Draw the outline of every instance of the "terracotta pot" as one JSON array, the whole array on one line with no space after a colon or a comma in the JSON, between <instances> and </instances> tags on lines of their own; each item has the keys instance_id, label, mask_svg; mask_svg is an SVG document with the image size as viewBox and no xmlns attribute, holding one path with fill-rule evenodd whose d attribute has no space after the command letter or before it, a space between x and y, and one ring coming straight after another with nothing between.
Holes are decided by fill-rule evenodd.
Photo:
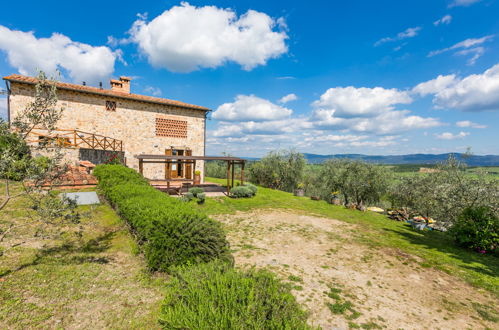
<instances>
[{"instance_id":1,"label":"terracotta pot","mask_svg":"<svg viewBox=\"0 0 499 330\"><path fill-rule=\"evenodd\" d=\"M199 185L201 181L201 176L199 175L195 175L194 178L194 183L195 185Z\"/></svg>"}]
</instances>

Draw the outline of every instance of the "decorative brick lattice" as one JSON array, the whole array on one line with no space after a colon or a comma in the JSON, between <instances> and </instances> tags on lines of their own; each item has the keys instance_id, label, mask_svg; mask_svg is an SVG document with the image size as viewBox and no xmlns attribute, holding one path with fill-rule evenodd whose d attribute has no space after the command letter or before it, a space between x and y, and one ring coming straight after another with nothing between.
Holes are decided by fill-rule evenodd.
<instances>
[{"instance_id":1,"label":"decorative brick lattice","mask_svg":"<svg viewBox=\"0 0 499 330\"><path fill-rule=\"evenodd\" d=\"M187 121L177 120L156 117L156 136L168 137L183 138L187 138Z\"/></svg>"}]
</instances>

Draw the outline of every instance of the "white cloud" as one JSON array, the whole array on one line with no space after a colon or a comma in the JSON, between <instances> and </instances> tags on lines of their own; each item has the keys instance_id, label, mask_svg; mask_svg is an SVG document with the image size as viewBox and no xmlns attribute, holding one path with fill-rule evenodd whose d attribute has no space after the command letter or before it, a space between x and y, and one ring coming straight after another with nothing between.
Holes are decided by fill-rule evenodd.
<instances>
[{"instance_id":1,"label":"white cloud","mask_svg":"<svg viewBox=\"0 0 499 330\"><path fill-rule=\"evenodd\" d=\"M195 7L183 1L180 6L175 6L148 22L142 17L135 22L129 32L131 40L137 44L153 66L160 67L176 72L189 72L202 68L214 68L222 65L226 62L231 61L238 63L246 70L250 70L259 65L265 65L269 59L276 58L288 51L285 41L288 37L285 31L285 25L283 19L275 20L264 13L250 10L238 18L234 10L218 8L214 6ZM279 31L274 31L275 26L279 26Z\"/></svg>"},{"instance_id":2,"label":"white cloud","mask_svg":"<svg viewBox=\"0 0 499 330\"><path fill-rule=\"evenodd\" d=\"M431 89L432 85L439 85L435 82L440 78L442 80L441 76L435 79L425 83L420 84L414 89L424 90L426 94L434 94L433 101L436 108L447 108L473 112L474 111L499 110L499 65L498 63L481 74L472 74L462 79L456 78L452 75L443 77L453 77L447 79L445 84L440 84L438 88ZM429 87L424 88L420 86Z\"/></svg>"},{"instance_id":3,"label":"white cloud","mask_svg":"<svg viewBox=\"0 0 499 330\"><path fill-rule=\"evenodd\" d=\"M460 121L456 122L456 126L461 127L465 127L476 128L480 129L487 128L487 126L485 125L480 124L472 122L468 120L464 120L466 121Z\"/></svg>"},{"instance_id":4,"label":"white cloud","mask_svg":"<svg viewBox=\"0 0 499 330\"><path fill-rule=\"evenodd\" d=\"M470 38L457 43L450 47L438 50L432 51L426 56L432 57L446 52L456 50L455 54L464 56L470 54L474 55L468 60L468 65L473 65L477 59L481 57L485 51L485 47L479 46L493 38L493 35L489 35L481 38Z\"/></svg>"},{"instance_id":5,"label":"white cloud","mask_svg":"<svg viewBox=\"0 0 499 330\"><path fill-rule=\"evenodd\" d=\"M0 118L6 120L7 118L7 98L0 97Z\"/></svg>"},{"instance_id":6,"label":"white cloud","mask_svg":"<svg viewBox=\"0 0 499 330\"><path fill-rule=\"evenodd\" d=\"M421 83L412 89L412 92L420 95L425 96L429 94L435 94L456 83L456 76L453 74L444 76L440 75L436 78L426 82Z\"/></svg>"},{"instance_id":7,"label":"white cloud","mask_svg":"<svg viewBox=\"0 0 499 330\"><path fill-rule=\"evenodd\" d=\"M369 117L374 116L382 112L393 109L395 104L407 104L413 101L407 92L394 89L387 89L380 87L370 88L360 87L362 88L350 87L341 87L331 88L321 95L320 100L314 102L313 106L318 109L318 113L326 111L332 113L336 117L342 117L346 118L355 117Z\"/></svg>"},{"instance_id":8,"label":"white cloud","mask_svg":"<svg viewBox=\"0 0 499 330\"><path fill-rule=\"evenodd\" d=\"M452 19L452 16L450 15L446 15L444 16L433 23L436 26L443 24L447 25L451 23Z\"/></svg>"},{"instance_id":9,"label":"white cloud","mask_svg":"<svg viewBox=\"0 0 499 330\"><path fill-rule=\"evenodd\" d=\"M162 93L161 89L157 87L150 86L146 86L144 89L144 92L153 96L160 96Z\"/></svg>"},{"instance_id":10,"label":"white cloud","mask_svg":"<svg viewBox=\"0 0 499 330\"><path fill-rule=\"evenodd\" d=\"M417 35L422 28L420 27L414 27L412 28L408 28L402 32L398 33L396 37L386 37L379 40L374 44L374 46L378 46L385 43L390 42L399 41L404 39L411 38L417 36Z\"/></svg>"},{"instance_id":11,"label":"white cloud","mask_svg":"<svg viewBox=\"0 0 499 330\"><path fill-rule=\"evenodd\" d=\"M265 99L260 98L253 95L238 95L233 103L226 103L219 106L212 116L215 119L223 121L263 121L278 120L286 118L292 114L292 110L275 104Z\"/></svg>"},{"instance_id":12,"label":"white cloud","mask_svg":"<svg viewBox=\"0 0 499 330\"><path fill-rule=\"evenodd\" d=\"M240 137L248 135L267 135L271 136L294 133L298 131L311 128L313 124L302 118L293 118L285 120L261 121L260 122L252 121L239 122L235 123L222 122L215 131L211 134L216 137Z\"/></svg>"},{"instance_id":13,"label":"white cloud","mask_svg":"<svg viewBox=\"0 0 499 330\"><path fill-rule=\"evenodd\" d=\"M14 67L22 74L27 75L31 75L35 74L37 69L43 70L50 75L55 75L58 70L66 72L74 82L80 82L85 81L91 84L95 84L109 78L113 72L116 59L121 59L121 50L114 51L105 46L94 46L73 41L66 36L58 33L54 33L48 38L37 38L32 31L26 32L11 29L0 25L0 50L6 51L8 63Z\"/></svg>"},{"instance_id":14,"label":"white cloud","mask_svg":"<svg viewBox=\"0 0 499 330\"><path fill-rule=\"evenodd\" d=\"M289 101L294 101L298 99L297 95L293 93L286 95L279 99L278 102L283 104L286 103L291 102Z\"/></svg>"},{"instance_id":15,"label":"white cloud","mask_svg":"<svg viewBox=\"0 0 499 330\"><path fill-rule=\"evenodd\" d=\"M464 6L469 6L473 4L482 1L480 0L453 0L449 5L449 7Z\"/></svg>"},{"instance_id":16,"label":"white cloud","mask_svg":"<svg viewBox=\"0 0 499 330\"><path fill-rule=\"evenodd\" d=\"M415 115L410 115L410 110L398 110L396 111L390 111L383 113L376 117L371 119L363 119L350 126L350 129L361 132L368 132L378 134L387 134L400 133L416 129L423 129L441 126L442 124L437 118L429 117L423 117Z\"/></svg>"},{"instance_id":17,"label":"white cloud","mask_svg":"<svg viewBox=\"0 0 499 330\"><path fill-rule=\"evenodd\" d=\"M438 139L447 140L461 139L469 135L469 133L467 132L462 132L462 131L457 134L453 134L449 132L445 132L440 134L435 134L435 135Z\"/></svg>"}]
</instances>

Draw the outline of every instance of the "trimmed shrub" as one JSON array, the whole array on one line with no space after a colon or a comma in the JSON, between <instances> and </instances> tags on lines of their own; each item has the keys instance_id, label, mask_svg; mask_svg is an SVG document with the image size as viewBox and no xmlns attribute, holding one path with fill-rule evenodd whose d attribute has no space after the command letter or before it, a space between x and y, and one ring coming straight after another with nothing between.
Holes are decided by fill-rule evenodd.
<instances>
[{"instance_id":1,"label":"trimmed shrub","mask_svg":"<svg viewBox=\"0 0 499 330\"><path fill-rule=\"evenodd\" d=\"M308 329L306 322L307 316L297 303L290 292L289 287L280 282L272 273L262 270L240 271L219 263L213 262L194 267L181 269L168 284L159 322L164 329Z\"/></svg>"},{"instance_id":2,"label":"trimmed shrub","mask_svg":"<svg viewBox=\"0 0 499 330\"><path fill-rule=\"evenodd\" d=\"M199 193L197 194L198 204L202 204L204 203L206 198L206 194L204 193Z\"/></svg>"},{"instance_id":3,"label":"trimmed shrub","mask_svg":"<svg viewBox=\"0 0 499 330\"><path fill-rule=\"evenodd\" d=\"M255 185L248 183L247 183L243 186L245 186L251 190L254 196L255 195L256 195L258 189Z\"/></svg>"},{"instance_id":4,"label":"trimmed shrub","mask_svg":"<svg viewBox=\"0 0 499 330\"><path fill-rule=\"evenodd\" d=\"M235 186L237 187L233 187L230 191L231 196L235 198L244 198L253 197L254 195L253 190L246 186Z\"/></svg>"},{"instance_id":5,"label":"trimmed shrub","mask_svg":"<svg viewBox=\"0 0 499 330\"><path fill-rule=\"evenodd\" d=\"M204 189L203 189L199 187L193 187L189 189L189 193L191 193L194 197L198 197L198 194L204 193Z\"/></svg>"},{"instance_id":6,"label":"trimmed shrub","mask_svg":"<svg viewBox=\"0 0 499 330\"><path fill-rule=\"evenodd\" d=\"M129 223L144 251L148 265L151 270L161 270L168 271L172 266L189 265L211 261L217 259L232 262L227 240L220 224L181 201L157 190L148 184L142 176L133 170L120 165L100 165L93 171L99 180L99 186L113 206L117 209L118 213Z\"/></svg>"},{"instance_id":7,"label":"trimmed shrub","mask_svg":"<svg viewBox=\"0 0 499 330\"><path fill-rule=\"evenodd\" d=\"M499 245L499 219L489 207L471 207L465 209L451 228L450 232L453 236L457 244L464 247L474 249L481 251L495 251Z\"/></svg>"}]
</instances>

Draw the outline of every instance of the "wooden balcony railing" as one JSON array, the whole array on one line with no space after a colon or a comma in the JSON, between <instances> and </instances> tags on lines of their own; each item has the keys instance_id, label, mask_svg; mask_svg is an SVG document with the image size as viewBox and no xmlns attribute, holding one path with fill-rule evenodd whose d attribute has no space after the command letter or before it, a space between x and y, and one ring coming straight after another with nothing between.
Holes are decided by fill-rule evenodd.
<instances>
[{"instance_id":1,"label":"wooden balcony railing","mask_svg":"<svg viewBox=\"0 0 499 330\"><path fill-rule=\"evenodd\" d=\"M93 133L84 132L79 130L56 129L49 132L42 129L33 129L26 140L29 143L47 144L67 148L86 148L98 150L115 151L123 152L123 141Z\"/></svg>"}]
</instances>

